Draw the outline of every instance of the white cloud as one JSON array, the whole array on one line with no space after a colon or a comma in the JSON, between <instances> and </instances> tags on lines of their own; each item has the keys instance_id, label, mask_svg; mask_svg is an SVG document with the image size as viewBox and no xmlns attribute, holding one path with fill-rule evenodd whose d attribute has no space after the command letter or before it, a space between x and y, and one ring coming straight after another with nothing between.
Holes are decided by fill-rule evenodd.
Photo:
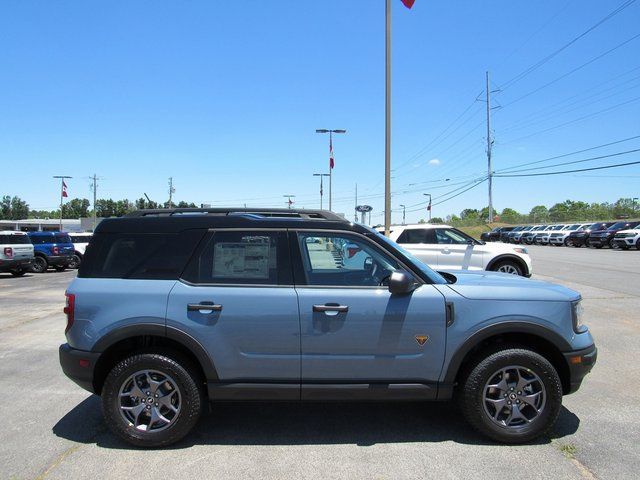
<instances>
[{"instance_id":1,"label":"white cloud","mask_svg":"<svg viewBox=\"0 0 640 480\"><path fill-rule=\"evenodd\" d=\"M433 166L438 166L442 163L441 162L439 159L435 158L430 160L429 159L428 165Z\"/></svg>"}]
</instances>

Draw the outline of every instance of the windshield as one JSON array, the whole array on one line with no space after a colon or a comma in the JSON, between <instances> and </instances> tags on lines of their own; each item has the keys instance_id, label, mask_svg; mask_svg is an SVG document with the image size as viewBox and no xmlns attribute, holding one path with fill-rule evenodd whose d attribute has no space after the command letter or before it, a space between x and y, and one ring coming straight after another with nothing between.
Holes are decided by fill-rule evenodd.
<instances>
[{"instance_id":1,"label":"windshield","mask_svg":"<svg viewBox=\"0 0 640 480\"><path fill-rule=\"evenodd\" d=\"M620 229L624 227L628 224L625 222L617 222L609 227L609 229Z\"/></svg>"},{"instance_id":2,"label":"windshield","mask_svg":"<svg viewBox=\"0 0 640 480\"><path fill-rule=\"evenodd\" d=\"M431 280L434 284L448 284L447 280L408 251L379 232L373 231L377 237L383 241L386 244L399 251L417 268Z\"/></svg>"}]
</instances>

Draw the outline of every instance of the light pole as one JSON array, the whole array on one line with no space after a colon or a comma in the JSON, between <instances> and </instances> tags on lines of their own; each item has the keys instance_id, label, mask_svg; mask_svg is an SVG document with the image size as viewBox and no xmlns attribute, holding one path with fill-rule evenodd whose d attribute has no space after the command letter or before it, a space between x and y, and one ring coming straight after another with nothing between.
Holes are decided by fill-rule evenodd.
<instances>
[{"instance_id":1,"label":"light pole","mask_svg":"<svg viewBox=\"0 0 640 480\"><path fill-rule=\"evenodd\" d=\"M406 223L406 206L404 205L400 205L400 206L403 210L403 216L402 225L405 225Z\"/></svg>"},{"instance_id":2,"label":"light pole","mask_svg":"<svg viewBox=\"0 0 640 480\"><path fill-rule=\"evenodd\" d=\"M61 179L61 183L60 206L60 213L59 230L62 231L63 206L63 198L68 196L66 191L67 185L66 187L65 179L70 179L74 177L69 176L59 175L57 176L53 176L53 178Z\"/></svg>"},{"instance_id":3,"label":"light pole","mask_svg":"<svg viewBox=\"0 0 640 480\"><path fill-rule=\"evenodd\" d=\"M329 140L330 138L329 147L329 161L330 159L329 165L330 169L329 170L329 210L332 211L332 171L334 167L334 160L332 142L332 135L335 133L342 134L346 133L346 129L316 129L316 133L324 134L329 133Z\"/></svg>"},{"instance_id":4,"label":"light pole","mask_svg":"<svg viewBox=\"0 0 640 480\"><path fill-rule=\"evenodd\" d=\"M330 176L330 174L322 173L314 173L313 176L319 176L320 178L320 208L322 211L323 207L323 177L328 176Z\"/></svg>"},{"instance_id":5,"label":"light pole","mask_svg":"<svg viewBox=\"0 0 640 480\"><path fill-rule=\"evenodd\" d=\"M432 203L431 194L427 193L422 194L429 197L429 202L427 208L428 213L429 211L429 223L431 222L432 210Z\"/></svg>"},{"instance_id":6,"label":"light pole","mask_svg":"<svg viewBox=\"0 0 640 480\"><path fill-rule=\"evenodd\" d=\"M291 209L291 207L294 202L293 200L292 202L292 198L295 198L295 195L283 195L284 197L288 199L286 203L288 204L288 209Z\"/></svg>"}]
</instances>

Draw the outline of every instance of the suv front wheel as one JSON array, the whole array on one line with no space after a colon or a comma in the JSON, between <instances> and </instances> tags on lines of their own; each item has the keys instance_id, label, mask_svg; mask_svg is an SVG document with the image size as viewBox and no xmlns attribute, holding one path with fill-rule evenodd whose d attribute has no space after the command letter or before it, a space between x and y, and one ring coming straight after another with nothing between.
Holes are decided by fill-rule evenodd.
<instances>
[{"instance_id":1,"label":"suv front wheel","mask_svg":"<svg viewBox=\"0 0 640 480\"><path fill-rule=\"evenodd\" d=\"M493 271L521 276L524 274L520 265L514 261L510 260L503 260L498 262L492 266L491 270Z\"/></svg>"},{"instance_id":2,"label":"suv front wheel","mask_svg":"<svg viewBox=\"0 0 640 480\"><path fill-rule=\"evenodd\" d=\"M145 353L132 356L123 360L112 369L105 381L102 393L102 404L105 420L111 430L118 436L130 444L143 447L159 447L169 445L178 441L188 434L197 422L201 412L203 403L203 393L193 369L187 361L178 361L164 354L152 353Z\"/></svg>"},{"instance_id":3,"label":"suv front wheel","mask_svg":"<svg viewBox=\"0 0 640 480\"><path fill-rule=\"evenodd\" d=\"M459 398L464 416L478 431L495 440L506 443L520 443L529 441L546 433L552 428L559 414L562 403L562 386L557 372L550 362L540 355L530 350L515 348L496 352L488 356L474 366L460 384Z\"/></svg>"}]
</instances>

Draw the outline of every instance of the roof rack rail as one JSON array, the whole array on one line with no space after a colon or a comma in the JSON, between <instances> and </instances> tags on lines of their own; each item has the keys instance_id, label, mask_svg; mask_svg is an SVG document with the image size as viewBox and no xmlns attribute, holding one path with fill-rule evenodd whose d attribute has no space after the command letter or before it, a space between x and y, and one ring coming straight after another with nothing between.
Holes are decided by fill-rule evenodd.
<instances>
[{"instance_id":1,"label":"roof rack rail","mask_svg":"<svg viewBox=\"0 0 640 480\"><path fill-rule=\"evenodd\" d=\"M125 217L137 217L160 216L164 217L184 215L207 215L218 216L247 215L263 217L294 218L325 220L348 222L344 217L327 210L295 209L273 208L218 208L183 208L161 209L144 209L131 212L125 215Z\"/></svg>"}]
</instances>

